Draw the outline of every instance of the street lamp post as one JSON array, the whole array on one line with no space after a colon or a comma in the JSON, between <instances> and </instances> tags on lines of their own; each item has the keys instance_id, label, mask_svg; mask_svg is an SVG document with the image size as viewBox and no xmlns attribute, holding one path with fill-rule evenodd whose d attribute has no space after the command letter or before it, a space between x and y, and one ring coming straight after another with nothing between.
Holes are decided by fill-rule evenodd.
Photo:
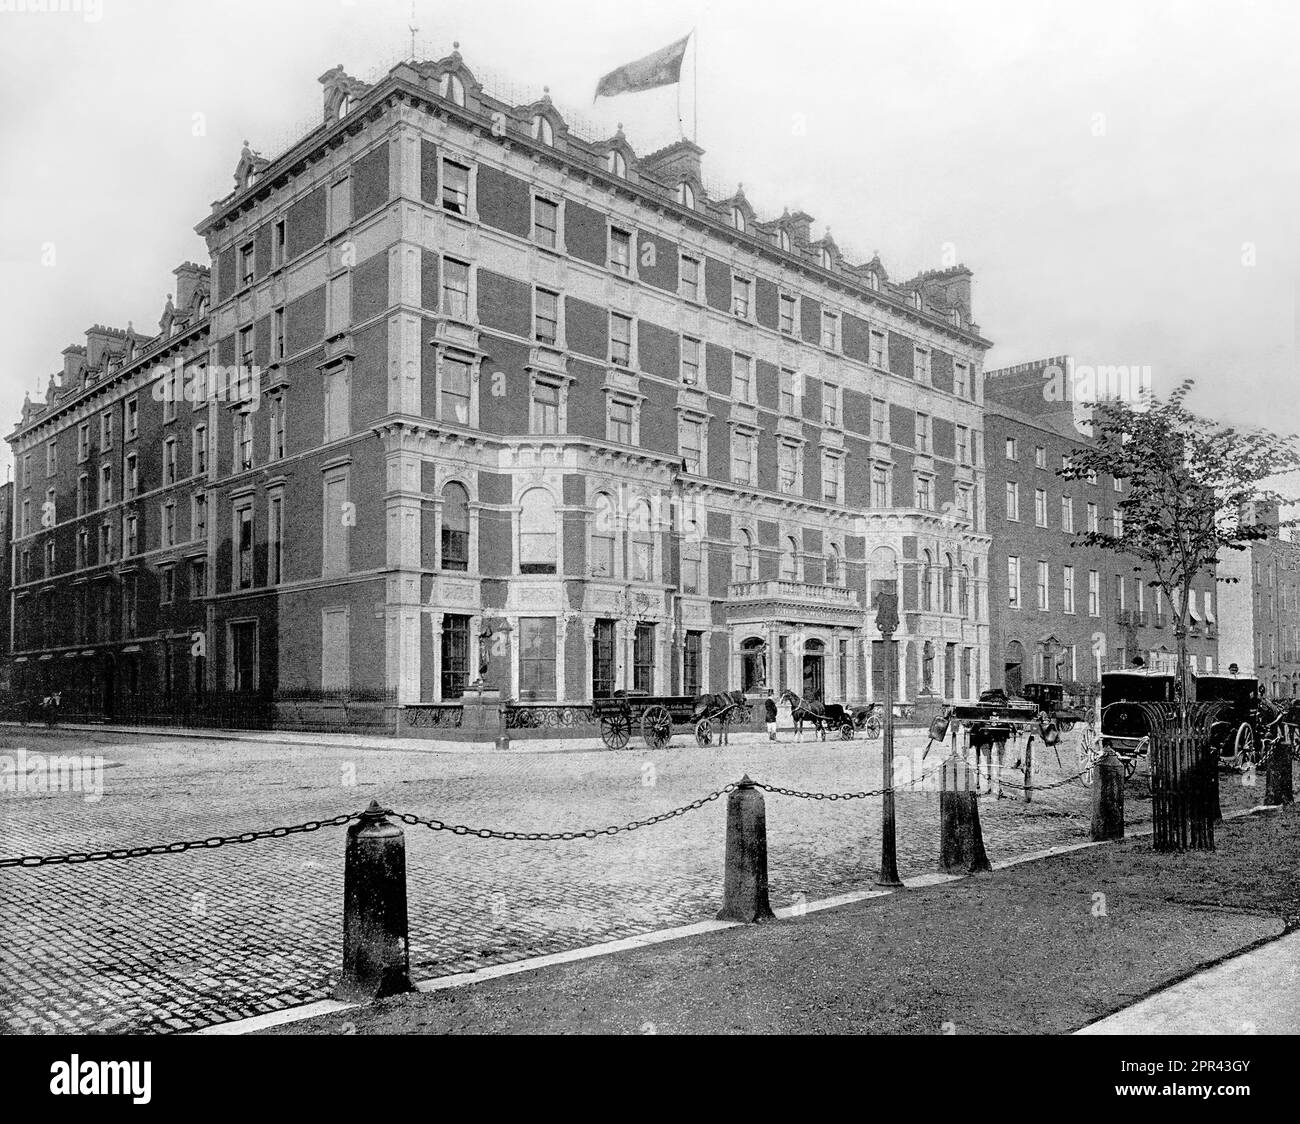
<instances>
[{"instance_id":1,"label":"street lamp post","mask_svg":"<svg viewBox=\"0 0 1300 1124\"><path fill-rule=\"evenodd\" d=\"M893 704L895 663L893 634L898 627L897 598L895 594L879 593L876 599L877 626L884 639L884 684L885 688L882 769L882 838L881 869L875 884L886 887L899 887L903 885L897 872L894 782L894 723Z\"/></svg>"}]
</instances>

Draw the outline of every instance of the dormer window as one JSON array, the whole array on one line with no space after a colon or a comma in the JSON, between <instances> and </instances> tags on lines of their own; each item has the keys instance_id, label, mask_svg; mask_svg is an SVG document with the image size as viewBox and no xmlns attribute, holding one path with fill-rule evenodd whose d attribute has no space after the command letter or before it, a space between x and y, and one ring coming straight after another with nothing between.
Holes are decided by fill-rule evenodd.
<instances>
[{"instance_id":1,"label":"dormer window","mask_svg":"<svg viewBox=\"0 0 1300 1124\"><path fill-rule=\"evenodd\" d=\"M913 291L911 297L913 307L918 310L922 310L922 297L920 291Z\"/></svg>"},{"instance_id":2,"label":"dormer window","mask_svg":"<svg viewBox=\"0 0 1300 1124\"><path fill-rule=\"evenodd\" d=\"M949 320L952 325L959 328L961 327L961 314L959 309L952 309L949 313Z\"/></svg>"},{"instance_id":3,"label":"dormer window","mask_svg":"<svg viewBox=\"0 0 1300 1124\"><path fill-rule=\"evenodd\" d=\"M779 248L784 251L789 252L792 247L791 239L788 231L782 228L779 232Z\"/></svg>"},{"instance_id":4,"label":"dormer window","mask_svg":"<svg viewBox=\"0 0 1300 1124\"><path fill-rule=\"evenodd\" d=\"M465 106L465 91L463 83L457 75L447 72L440 77L439 90L440 96L451 101L458 106Z\"/></svg>"},{"instance_id":5,"label":"dormer window","mask_svg":"<svg viewBox=\"0 0 1300 1124\"><path fill-rule=\"evenodd\" d=\"M696 204L696 198L694 189L692 185L686 181L682 181L678 186L677 193L677 200L681 205L694 210Z\"/></svg>"},{"instance_id":6,"label":"dormer window","mask_svg":"<svg viewBox=\"0 0 1300 1124\"><path fill-rule=\"evenodd\" d=\"M195 315L196 319L201 319L206 315L207 309L207 304L206 299L201 298L196 306Z\"/></svg>"},{"instance_id":7,"label":"dormer window","mask_svg":"<svg viewBox=\"0 0 1300 1124\"><path fill-rule=\"evenodd\" d=\"M545 145L551 146L554 142L553 127L550 121L544 115L538 114L532 118L532 135L534 139Z\"/></svg>"},{"instance_id":8,"label":"dormer window","mask_svg":"<svg viewBox=\"0 0 1300 1124\"><path fill-rule=\"evenodd\" d=\"M822 267L829 270L833 267L833 256L831 250L827 247L823 246L820 251L820 263Z\"/></svg>"},{"instance_id":9,"label":"dormer window","mask_svg":"<svg viewBox=\"0 0 1300 1124\"><path fill-rule=\"evenodd\" d=\"M732 224L735 229L742 232L746 231L746 222L743 210L739 207L733 207L731 212Z\"/></svg>"},{"instance_id":10,"label":"dormer window","mask_svg":"<svg viewBox=\"0 0 1300 1124\"><path fill-rule=\"evenodd\" d=\"M340 120L350 112L352 104L350 96L345 93L339 97L336 116ZM250 174L250 185L253 180Z\"/></svg>"},{"instance_id":11,"label":"dormer window","mask_svg":"<svg viewBox=\"0 0 1300 1124\"><path fill-rule=\"evenodd\" d=\"M867 287L873 291L879 291L879 275L873 270L867 271L866 279Z\"/></svg>"},{"instance_id":12,"label":"dormer window","mask_svg":"<svg viewBox=\"0 0 1300 1124\"><path fill-rule=\"evenodd\" d=\"M245 186L250 187L254 186L260 178L260 174L255 170L251 168L247 171L245 178Z\"/></svg>"},{"instance_id":13,"label":"dormer window","mask_svg":"<svg viewBox=\"0 0 1300 1124\"><path fill-rule=\"evenodd\" d=\"M627 174L627 169L626 160L622 152L616 149L612 149L607 156L607 167L610 172L618 177L625 178Z\"/></svg>"}]
</instances>

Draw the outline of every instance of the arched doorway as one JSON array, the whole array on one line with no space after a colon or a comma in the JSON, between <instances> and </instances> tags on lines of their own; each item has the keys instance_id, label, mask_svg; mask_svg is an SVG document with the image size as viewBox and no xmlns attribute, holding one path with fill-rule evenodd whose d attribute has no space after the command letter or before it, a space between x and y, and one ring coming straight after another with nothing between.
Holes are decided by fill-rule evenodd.
<instances>
[{"instance_id":1,"label":"arched doorway","mask_svg":"<svg viewBox=\"0 0 1300 1124\"><path fill-rule=\"evenodd\" d=\"M1006 692L1010 695L1019 695L1023 685L1024 648L1020 641L1012 641L1007 644L1004 659L1004 685Z\"/></svg>"},{"instance_id":2,"label":"arched doorway","mask_svg":"<svg viewBox=\"0 0 1300 1124\"><path fill-rule=\"evenodd\" d=\"M824 701L825 679L825 645L820 639L807 640L804 646L802 676L802 694L805 699L811 700Z\"/></svg>"}]
</instances>

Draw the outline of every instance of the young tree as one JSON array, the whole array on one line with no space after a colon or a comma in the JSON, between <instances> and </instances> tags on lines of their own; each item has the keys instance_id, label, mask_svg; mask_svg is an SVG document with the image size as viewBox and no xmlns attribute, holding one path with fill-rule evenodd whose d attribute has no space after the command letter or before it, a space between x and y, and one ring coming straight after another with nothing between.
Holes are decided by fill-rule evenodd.
<instances>
[{"instance_id":1,"label":"young tree","mask_svg":"<svg viewBox=\"0 0 1300 1124\"><path fill-rule=\"evenodd\" d=\"M1077 480L1101 472L1123 481L1122 498L1117 501L1118 521L1108 529L1080 533L1074 541L1130 556L1151 587L1163 590L1171 605L1177 650L1176 696L1178 710L1167 730L1176 736L1152 739L1153 793L1170 794L1171 799L1155 801L1156 845L1160 850L1213 849L1213 824L1217 809L1217 760L1205 737L1192 729L1187 641L1190 594L1197 576L1211 574L1225 551L1247 549L1251 542L1268 536L1271 528L1253 520L1255 505L1276 505L1277 511L1292 500L1278 491L1282 477L1300 468L1296 438L1261 430L1241 430L1192 413L1185 403L1194 381L1186 380L1164 400L1148 392L1134 403L1112 398L1097 403L1085 431L1092 441L1079 446L1058 476Z\"/></svg>"}]
</instances>

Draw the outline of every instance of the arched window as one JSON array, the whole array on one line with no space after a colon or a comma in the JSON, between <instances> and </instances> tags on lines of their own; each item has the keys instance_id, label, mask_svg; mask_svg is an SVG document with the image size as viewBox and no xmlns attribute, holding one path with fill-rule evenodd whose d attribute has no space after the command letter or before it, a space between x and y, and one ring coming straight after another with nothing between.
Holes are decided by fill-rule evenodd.
<instances>
[{"instance_id":1,"label":"arched window","mask_svg":"<svg viewBox=\"0 0 1300 1124\"><path fill-rule=\"evenodd\" d=\"M554 144L553 127L548 118L541 114L536 114L532 120L532 137L541 143L549 146Z\"/></svg>"},{"instance_id":2,"label":"arched window","mask_svg":"<svg viewBox=\"0 0 1300 1124\"><path fill-rule=\"evenodd\" d=\"M698 523L690 520L684 528L681 550L681 593L686 594L700 594L702 585L702 534Z\"/></svg>"},{"instance_id":3,"label":"arched window","mask_svg":"<svg viewBox=\"0 0 1300 1124\"><path fill-rule=\"evenodd\" d=\"M825 583L830 586L837 586L840 582L840 556L839 549L835 544L831 544L827 553L825 561Z\"/></svg>"},{"instance_id":4,"label":"arched window","mask_svg":"<svg viewBox=\"0 0 1300 1124\"><path fill-rule=\"evenodd\" d=\"M867 287L874 291L879 291L879 277L875 270L869 270L867 273Z\"/></svg>"},{"instance_id":5,"label":"arched window","mask_svg":"<svg viewBox=\"0 0 1300 1124\"><path fill-rule=\"evenodd\" d=\"M953 610L953 602L954 594L953 585L955 578L955 566L951 554L946 554L944 560L944 570L942 576L942 596L943 612L950 614Z\"/></svg>"},{"instance_id":6,"label":"arched window","mask_svg":"<svg viewBox=\"0 0 1300 1124\"><path fill-rule=\"evenodd\" d=\"M741 689L747 691L765 687L767 682L766 669L766 647L764 641L759 638L750 638L741 643Z\"/></svg>"},{"instance_id":7,"label":"arched window","mask_svg":"<svg viewBox=\"0 0 1300 1124\"><path fill-rule=\"evenodd\" d=\"M346 94L342 94L338 100L336 118L341 119L345 117L350 111L352 105L350 96ZM248 181L250 186L253 179L251 172Z\"/></svg>"},{"instance_id":8,"label":"arched window","mask_svg":"<svg viewBox=\"0 0 1300 1124\"><path fill-rule=\"evenodd\" d=\"M554 574L557 567L557 527L554 501L548 492L540 488L532 488L521 497L520 532L520 572L526 574Z\"/></svg>"},{"instance_id":9,"label":"arched window","mask_svg":"<svg viewBox=\"0 0 1300 1124\"><path fill-rule=\"evenodd\" d=\"M928 551L923 551L921 557L920 578L922 607L923 611L932 611L934 603L932 581L932 573L933 569L932 558Z\"/></svg>"},{"instance_id":10,"label":"arched window","mask_svg":"<svg viewBox=\"0 0 1300 1124\"><path fill-rule=\"evenodd\" d=\"M459 106L465 106L465 89L462 81L457 75L447 72L441 76L439 87L440 95Z\"/></svg>"},{"instance_id":11,"label":"arched window","mask_svg":"<svg viewBox=\"0 0 1300 1124\"><path fill-rule=\"evenodd\" d=\"M627 171L626 160L622 152L616 149L611 149L607 156L607 168L613 174L620 177L626 177Z\"/></svg>"},{"instance_id":12,"label":"arched window","mask_svg":"<svg viewBox=\"0 0 1300 1124\"><path fill-rule=\"evenodd\" d=\"M653 538L650 508L646 502L639 502L630 510L628 523L630 579L637 581L654 581L653 554Z\"/></svg>"},{"instance_id":13,"label":"arched window","mask_svg":"<svg viewBox=\"0 0 1300 1124\"><path fill-rule=\"evenodd\" d=\"M677 199L680 204L690 209L694 209L696 205L696 198L694 189L692 185L685 181L678 183L677 194Z\"/></svg>"},{"instance_id":14,"label":"arched window","mask_svg":"<svg viewBox=\"0 0 1300 1124\"><path fill-rule=\"evenodd\" d=\"M831 250L827 247L823 246L820 251L820 262L823 268L830 269L833 267L833 256Z\"/></svg>"},{"instance_id":15,"label":"arched window","mask_svg":"<svg viewBox=\"0 0 1300 1124\"><path fill-rule=\"evenodd\" d=\"M595 498L591 544L592 553L590 571L593 577L615 577L615 566L617 537L616 508L613 500L608 494L600 493Z\"/></svg>"},{"instance_id":16,"label":"arched window","mask_svg":"<svg viewBox=\"0 0 1300 1124\"><path fill-rule=\"evenodd\" d=\"M949 318L952 325L957 327L961 327L961 314L960 310L955 308L950 310L949 314Z\"/></svg>"},{"instance_id":17,"label":"arched window","mask_svg":"<svg viewBox=\"0 0 1300 1124\"><path fill-rule=\"evenodd\" d=\"M746 221L744 212L740 207L734 206L731 212L732 224L734 228L742 232L746 231Z\"/></svg>"},{"instance_id":18,"label":"arched window","mask_svg":"<svg viewBox=\"0 0 1300 1124\"><path fill-rule=\"evenodd\" d=\"M441 547L441 568L446 570L468 571L469 549L469 522L468 493L460 483L452 482L445 486L442 496L441 529L440 543Z\"/></svg>"},{"instance_id":19,"label":"arched window","mask_svg":"<svg viewBox=\"0 0 1300 1124\"><path fill-rule=\"evenodd\" d=\"M912 291L912 306L919 311L922 307L922 294L918 291Z\"/></svg>"},{"instance_id":20,"label":"arched window","mask_svg":"<svg viewBox=\"0 0 1300 1124\"><path fill-rule=\"evenodd\" d=\"M200 298L196 306L195 315L196 319L201 319L207 314L207 302L205 298Z\"/></svg>"},{"instance_id":21,"label":"arched window","mask_svg":"<svg viewBox=\"0 0 1300 1124\"><path fill-rule=\"evenodd\" d=\"M789 252L792 248L791 239L788 231L782 228L779 232L779 249Z\"/></svg>"},{"instance_id":22,"label":"arched window","mask_svg":"<svg viewBox=\"0 0 1300 1124\"><path fill-rule=\"evenodd\" d=\"M754 549L752 535L748 530L741 528L738 535L736 547L733 558L733 572L732 581L739 583L754 580L754 560L753 553Z\"/></svg>"},{"instance_id":23,"label":"arched window","mask_svg":"<svg viewBox=\"0 0 1300 1124\"><path fill-rule=\"evenodd\" d=\"M781 558L781 568L780 575L783 580L797 581L799 577L798 568L798 548L796 540L792 537L787 537L784 542Z\"/></svg>"},{"instance_id":24,"label":"arched window","mask_svg":"<svg viewBox=\"0 0 1300 1124\"><path fill-rule=\"evenodd\" d=\"M959 606L962 615L968 619L974 620L972 589L969 567L963 565L960 577Z\"/></svg>"}]
</instances>

